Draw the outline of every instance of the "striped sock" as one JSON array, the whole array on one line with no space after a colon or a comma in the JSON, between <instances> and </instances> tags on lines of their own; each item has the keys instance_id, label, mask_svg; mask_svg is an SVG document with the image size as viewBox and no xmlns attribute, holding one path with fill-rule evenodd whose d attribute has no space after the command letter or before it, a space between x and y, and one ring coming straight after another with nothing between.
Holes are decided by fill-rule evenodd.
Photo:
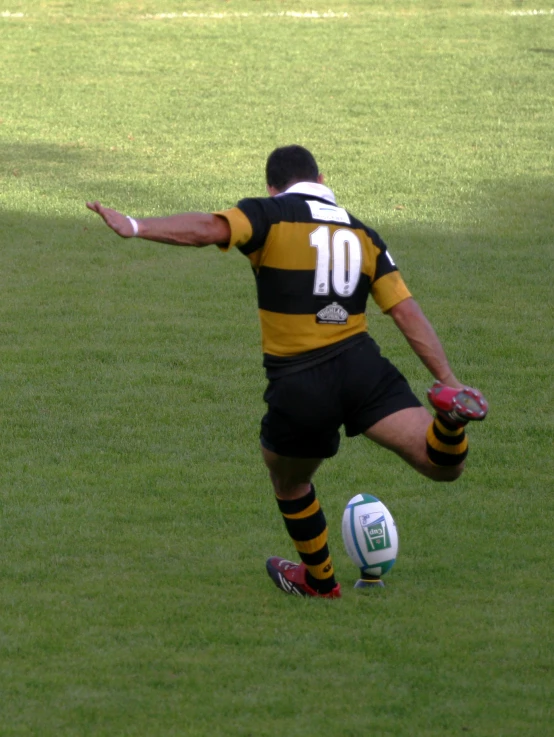
<instances>
[{"instance_id":1,"label":"striped sock","mask_svg":"<svg viewBox=\"0 0 554 737\"><path fill-rule=\"evenodd\" d=\"M307 569L306 576L306 581L308 585L318 592L323 594L331 591L336 585L334 570L327 543L328 535L328 530L324 514L316 497L315 490L313 484L308 494L297 500L286 500L276 497L280 512L283 516L286 528L301 558Z\"/></svg>"},{"instance_id":2,"label":"striped sock","mask_svg":"<svg viewBox=\"0 0 554 737\"><path fill-rule=\"evenodd\" d=\"M455 466L462 462L466 457L468 452L468 442L465 432L465 427L457 425L437 416L436 416L427 431L426 439L427 441L427 454L430 461L437 466Z\"/></svg>"}]
</instances>

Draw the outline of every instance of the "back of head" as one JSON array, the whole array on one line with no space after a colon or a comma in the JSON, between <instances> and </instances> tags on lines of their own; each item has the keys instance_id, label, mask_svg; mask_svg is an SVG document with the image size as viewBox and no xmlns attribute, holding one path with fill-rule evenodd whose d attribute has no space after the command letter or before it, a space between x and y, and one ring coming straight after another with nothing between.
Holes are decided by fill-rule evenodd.
<instances>
[{"instance_id":1,"label":"back of head","mask_svg":"<svg viewBox=\"0 0 554 737\"><path fill-rule=\"evenodd\" d=\"M266 180L268 185L282 191L296 182L305 181L316 182L319 174L317 163L310 151L300 145L291 145L275 149L268 158L266 165Z\"/></svg>"}]
</instances>

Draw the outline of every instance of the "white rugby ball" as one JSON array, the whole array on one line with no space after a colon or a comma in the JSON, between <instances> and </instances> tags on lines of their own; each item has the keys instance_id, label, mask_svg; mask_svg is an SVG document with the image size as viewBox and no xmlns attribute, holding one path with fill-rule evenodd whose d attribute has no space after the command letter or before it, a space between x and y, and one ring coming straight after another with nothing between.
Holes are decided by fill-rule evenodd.
<instances>
[{"instance_id":1,"label":"white rugby ball","mask_svg":"<svg viewBox=\"0 0 554 737\"><path fill-rule=\"evenodd\" d=\"M368 494L358 494L349 501L344 512L342 522L342 535L347 553L355 566L365 573L379 577L389 571L395 562L398 550L398 536L396 526L393 518L386 506L377 498Z\"/></svg>"}]
</instances>

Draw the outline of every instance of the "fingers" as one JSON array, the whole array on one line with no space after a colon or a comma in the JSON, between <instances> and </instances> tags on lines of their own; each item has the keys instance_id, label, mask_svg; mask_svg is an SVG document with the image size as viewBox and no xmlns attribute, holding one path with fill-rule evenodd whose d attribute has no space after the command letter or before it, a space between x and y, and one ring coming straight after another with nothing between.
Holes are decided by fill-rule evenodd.
<instances>
[{"instance_id":1,"label":"fingers","mask_svg":"<svg viewBox=\"0 0 554 737\"><path fill-rule=\"evenodd\" d=\"M91 210L99 214L101 214L101 210L103 209L99 201L95 201L93 202L86 202L86 207Z\"/></svg>"},{"instance_id":2,"label":"fingers","mask_svg":"<svg viewBox=\"0 0 554 737\"><path fill-rule=\"evenodd\" d=\"M108 227L112 229L116 234L123 238L132 238L135 234L135 230L128 217L118 211L104 207L97 201L92 202L86 202L86 207L90 210L97 213L104 221Z\"/></svg>"},{"instance_id":3,"label":"fingers","mask_svg":"<svg viewBox=\"0 0 554 737\"><path fill-rule=\"evenodd\" d=\"M104 207L97 201L92 202L86 202L87 208L101 216L108 225L113 228L113 215L118 215L119 213L109 208Z\"/></svg>"},{"instance_id":4,"label":"fingers","mask_svg":"<svg viewBox=\"0 0 554 737\"><path fill-rule=\"evenodd\" d=\"M104 207L97 201L86 202L86 207L90 210L97 213L104 221L108 227L114 231L118 235L123 238L131 238L138 234L129 217L118 211L113 209Z\"/></svg>"}]
</instances>

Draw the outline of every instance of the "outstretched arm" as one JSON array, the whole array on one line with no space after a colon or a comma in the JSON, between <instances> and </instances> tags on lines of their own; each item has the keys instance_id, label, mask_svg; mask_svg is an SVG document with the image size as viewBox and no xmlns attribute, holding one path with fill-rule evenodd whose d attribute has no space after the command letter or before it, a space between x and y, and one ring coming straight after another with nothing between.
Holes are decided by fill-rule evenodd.
<instances>
[{"instance_id":1,"label":"outstretched arm","mask_svg":"<svg viewBox=\"0 0 554 737\"><path fill-rule=\"evenodd\" d=\"M448 386L459 388L463 386L456 378L452 372L442 345L435 331L416 301L412 298L408 298L399 303L389 310L389 312L397 326L404 335L413 350L434 377Z\"/></svg>"},{"instance_id":2,"label":"outstretched arm","mask_svg":"<svg viewBox=\"0 0 554 737\"><path fill-rule=\"evenodd\" d=\"M187 213L157 218L146 218L135 220L115 210L104 207L98 202L87 202L87 207L98 214L113 231L123 238L138 237L148 240L182 246L206 246L212 244L225 244L229 242L231 235L229 223L224 218L207 213Z\"/></svg>"}]
</instances>

